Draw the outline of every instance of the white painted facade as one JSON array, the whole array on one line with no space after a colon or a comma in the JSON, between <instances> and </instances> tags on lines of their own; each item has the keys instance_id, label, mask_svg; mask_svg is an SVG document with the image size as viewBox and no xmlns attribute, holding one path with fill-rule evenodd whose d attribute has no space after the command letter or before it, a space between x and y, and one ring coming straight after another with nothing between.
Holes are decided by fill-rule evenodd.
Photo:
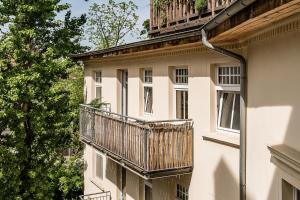
<instances>
[{"instance_id":1,"label":"white painted facade","mask_svg":"<svg viewBox=\"0 0 300 200\"><path fill-rule=\"evenodd\" d=\"M232 65L238 63L234 60L207 50L199 43L183 47L177 47L132 55L98 59L85 60L85 88L86 102L89 102L95 98L95 71L102 71L102 100L110 104L113 112L121 113L120 100L120 83L118 77L119 70L128 69L128 116L154 120L175 119L174 84L172 80L175 67L187 67L189 72L188 87L188 115L194 122L194 166L192 174L156 179L152 180L153 200L176 200L176 186L179 184L189 189L189 199L196 200L239 200L239 133L217 130L216 66L227 64ZM300 15L298 14L273 24L249 36L233 50L245 56L248 63L248 98L246 122L247 128L247 200L290 200L282 198L282 178L297 188L300 189L300 172L296 170L284 170L271 162L271 154L267 147L282 144L300 152L300 28ZM120 200L120 173L116 163L102 154L104 175L102 180L95 178L95 149L86 143L84 157L86 163L85 178L85 194L96 193L102 190L111 191L113 200ZM126 193L126 200L144 200L144 179L127 170ZM144 114L144 102L142 69L152 69L153 75L153 114ZM293 28L283 28L290 24Z\"/></svg>"}]
</instances>

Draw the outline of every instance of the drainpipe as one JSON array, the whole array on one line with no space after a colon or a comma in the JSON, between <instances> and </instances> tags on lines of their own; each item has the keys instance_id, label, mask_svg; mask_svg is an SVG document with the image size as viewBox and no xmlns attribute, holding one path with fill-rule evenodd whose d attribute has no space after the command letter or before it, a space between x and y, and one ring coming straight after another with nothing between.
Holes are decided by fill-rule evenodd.
<instances>
[{"instance_id":1,"label":"drainpipe","mask_svg":"<svg viewBox=\"0 0 300 200\"><path fill-rule=\"evenodd\" d=\"M223 48L212 45L208 40L206 31L202 28L202 43L208 48L214 51L227 56L235 59L239 61L240 62L241 72L240 77L241 75L240 94L240 144L239 165L239 174L240 194L240 200L246 200L246 116L247 94L247 63L244 57L243 56L225 49Z\"/></svg>"}]
</instances>

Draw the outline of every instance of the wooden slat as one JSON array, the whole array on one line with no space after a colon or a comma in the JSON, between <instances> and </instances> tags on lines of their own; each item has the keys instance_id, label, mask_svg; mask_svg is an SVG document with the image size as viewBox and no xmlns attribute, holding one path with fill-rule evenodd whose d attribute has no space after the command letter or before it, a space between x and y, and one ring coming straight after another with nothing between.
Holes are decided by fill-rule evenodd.
<instances>
[{"instance_id":1,"label":"wooden slat","mask_svg":"<svg viewBox=\"0 0 300 200\"><path fill-rule=\"evenodd\" d=\"M170 123L172 122L162 123L150 123L142 125L136 122L124 120L119 117L104 115L100 113L96 113L94 119L87 113L81 111L80 122L80 128L82 136L91 137L91 141L107 150L111 153L124 159L140 168L150 171L157 171L169 169L175 169L190 166L192 166L192 126L188 123L177 125ZM95 136L89 135L89 133L93 123L95 123Z\"/></svg>"}]
</instances>

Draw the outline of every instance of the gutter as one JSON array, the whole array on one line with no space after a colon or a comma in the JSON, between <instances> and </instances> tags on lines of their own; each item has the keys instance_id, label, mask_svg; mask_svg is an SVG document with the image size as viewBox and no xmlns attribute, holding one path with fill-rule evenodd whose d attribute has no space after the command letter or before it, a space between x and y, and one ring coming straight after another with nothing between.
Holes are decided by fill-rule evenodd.
<instances>
[{"instance_id":1,"label":"gutter","mask_svg":"<svg viewBox=\"0 0 300 200\"><path fill-rule=\"evenodd\" d=\"M228 7L222 11L215 17L202 27L201 31L202 35L202 42L204 46L216 52L221 54L235 59L240 62L241 72L240 79L241 77L240 106L240 146L239 151L240 149L239 158L239 180L240 200L246 200L246 144L247 140L246 133L246 119L247 97L247 61L243 56L236 53L220 47L214 45L209 42L207 36L207 31L209 31L216 27L221 23L228 19L235 14L239 12L245 8L249 5L255 2L257 0L237 0Z\"/></svg>"}]
</instances>

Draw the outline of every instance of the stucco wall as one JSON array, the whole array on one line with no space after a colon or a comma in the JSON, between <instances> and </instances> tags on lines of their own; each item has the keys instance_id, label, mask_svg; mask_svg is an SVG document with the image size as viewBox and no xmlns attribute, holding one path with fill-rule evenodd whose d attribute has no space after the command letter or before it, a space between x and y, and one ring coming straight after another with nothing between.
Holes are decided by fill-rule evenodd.
<instances>
[{"instance_id":1,"label":"stucco wall","mask_svg":"<svg viewBox=\"0 0 300 200\"><path fill-rule=\"evenodd\" d=\"M276 200L280 198L279 190L280 186L280 174L278 169L270 161L270 153L267 148L267 145L285 144L300 151L300 125L299 121L300 113L300 94L299 92L300 80L299 76L300 72L300 32L295 32L286 34L264 41L256 42L249 46L248 53L249 73L248 90L248 95L247 136L248 140L247 155L247 179L249 199L262 200Z\"/></svg>"},{"instance_id":2,"label":"stucco wall","mask_svg":"<svg viewBox=\"0 0 300 200\"><path fill-rule=\"evenodd\" d=\"M103 76L102 91L103 99L106 103L111 103L112 111L120 112L120 88L118 78L118 69L128 69L129 77L129 99L128 112L129 116L151 119L174 119L173 100L174 91L171 77L173 66L187 66L189 70L189 117L194 120L194 169L192 174L169 178L153 180L153 199L158 200L174 200L176 193L176 184L179 183L185 186L189 186L189 197L193 200L239 200L239 187L238 183L239 167L239 148L204 140L203 136L221 139L234 143L239 140L238 134L217 133L215 128L216 116L216 103L214 79L215 74L214 68L217 64L234 63L235 61L215 53L206 51L195 50L172 54L165 54L153 56L146 56L139 58L130 58L122 60L96 61L85 63L85 80L88 102L95 97L94 87L93 72L101 69ZM238 52L246 56L248 61L248 97L247 120L247 199L252 200L280 200L280 178L287 175L275 167L270 161L270 154L266 146L283 143L300 151L299 116L300 110L300 76L300 36L299 32L293 32L260 41L249 43L249 46ZM143 94L141 78L141 72L142 68L153 68L153 115L143 115ZM143 180L132 172L127 172L127 199L143 200ZM88 168L85 172L85 192L90 193L98 190L90 180L91 174L91 162L92 149L87 146L85 150L85 158L88 164ZM112 191L113 199L117 199L119 188L116 180L117 172L112 170L113 180L109 179L103 183L106 189ZM112 169L116 168L116 164L112 164Z\"/></svg>"},{"instance_id":3,"label":"stucco wall","mask_svg":"<svg viewBox=\"0 0 300 200\"><path fill-rule=\"evenodd\" d=\"M174 91L171 76L175 66L187 66L189 70L189 117L194 120L194 128L195 132L194 141L195 154L194 161L194 170L192 175L186 175L175 178L167 179L161 179L153 181L153 187L154 199L174 199L176 194L176 186L177 182L190 187L190 199L214 199L215 193L220 195L219 199L226 196L232 200L237 199L238 150L234 148L205 141L202 138L203 135L208 135L215 131L212 127L211 120L216 114L211 112L215 110L215 105L212 101L212 89L214 92L214 85L211 79L214 75L211 69L216 64L230 63L234 61L212 53L198 51L193 53L170 56L160 56L156 58L144 57L143 59L109 62L98 62L86 64L85 72L91 76L85 78L88 84L87 91L88 100L92 100L95 96L94 90L93 75L94 71L101 70L103 75L102 87L103 101L111 103L113 111L118 111L118 99L120 96L117 92L118 82L117 71L120 69L128 69L129 78L128 83L129 100L128 111L129 116L151 119L174 119L173 99ZM143 102L141 75L142 68L152 68L153 72L153 115L144 115L142 106ZM129 172L127 180L128 199L138 199L139 193L139 178L135 175ZM227 177L227 181L223 181L223 176Z\"/></svg>"}]
</instances>

